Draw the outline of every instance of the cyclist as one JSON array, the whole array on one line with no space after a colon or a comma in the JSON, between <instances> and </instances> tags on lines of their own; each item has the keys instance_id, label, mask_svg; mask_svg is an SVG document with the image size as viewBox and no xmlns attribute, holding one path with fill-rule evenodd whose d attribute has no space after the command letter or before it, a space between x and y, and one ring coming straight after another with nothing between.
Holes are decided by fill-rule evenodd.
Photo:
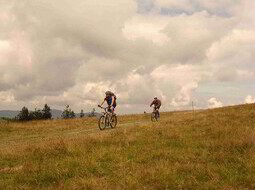
<instances>
[{"instance_id":1,"label":"cyclist","mask_svg":"<svg viewBox=\"0 0 255 190\"><path fill-rule=\"evenodd\" d=\"M159 117L159 110L161 106L161 101L156 97L154 97L154 99L150 105L150 108L153 104L154 106L154 112L155 110L158 114Z\"/></svg>"},{"instance_id":2,"label":"cyclist","mask_svg":"<svg viewBox=\"0 0 255 190\"><path fill-rule=\"evenodd\" d=\"M103 102L102 101L101 105L98 106L101 107L104 103L106 101L108 105L108 111L114 114L114 111L117 105L116 103L116 99L117 99L115 94L110 91L106 91L105 94L106 95Z\"/></svg>"}]
</instances>

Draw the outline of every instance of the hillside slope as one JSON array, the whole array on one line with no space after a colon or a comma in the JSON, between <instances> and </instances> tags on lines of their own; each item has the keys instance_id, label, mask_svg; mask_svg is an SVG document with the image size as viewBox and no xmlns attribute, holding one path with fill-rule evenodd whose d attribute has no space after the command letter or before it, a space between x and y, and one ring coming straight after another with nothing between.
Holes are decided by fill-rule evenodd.
<instances>
[{"instance_id":1,"label":"hillside slope","mask_svg":"<svg viewBox=\"0 0 255 190\"><path fill-rule=\"evenodd\" d=\"M16 188L25 189L255 189L255 105L251 104L194 112L176 112L162 113L160 122L151 123L149 115L138 115L120 116L118 125L116 129L101 131L97 128L97 119L93 118L66 120L59 120L23 123L12 123L2 122L0 129L0 189L12 189Z\"/></svg>"}]
</instances>

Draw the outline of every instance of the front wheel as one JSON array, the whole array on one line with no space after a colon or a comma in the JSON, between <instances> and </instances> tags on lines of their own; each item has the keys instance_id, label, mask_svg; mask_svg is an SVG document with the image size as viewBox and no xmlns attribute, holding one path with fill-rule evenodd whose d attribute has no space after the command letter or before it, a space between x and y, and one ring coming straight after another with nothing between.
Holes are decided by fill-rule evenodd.
<instances>
[{"instance_id":1,"label":"front wheel","mask_svg":"<svg viewBox=\"0 0 255 190\"><path fill-rule=\"evenodd\" d=\"M160 116L160 114L158 110L156 113L157 122L159 120Z\"/></svg>"},{"instance_id":2,"label":"front wheel","mask_svg":"<svg viewBox=\"0 0 255 190\"><path fill-rule=\"evenodd\" d=\"M117 116L115 115L114 114L111 118L111 124L110 122L111 128L115 128L117 124Z\"/></svg>"},{"instance_id":3,"label":"front wheel","mask_svg":"<svg viewBox=\"0 0 255 190\"><path fill-rule=\"evenodd\" d=\"M104 121L106 121L105 116L100 116L99 120L98 121L98 125L100 130L104 130L106 126L106 122Z\"/></svg>"},{"instance_id":4,"label":"front wheel","mask_svg":"<svg viewBox=\"0 0 255 190\"><path fill-rule=\"evenodd\" d=\"M151 120L152 122L157 121L157 116L156 112L152 112L151 116Z\"/></svg>"}]
</instances>

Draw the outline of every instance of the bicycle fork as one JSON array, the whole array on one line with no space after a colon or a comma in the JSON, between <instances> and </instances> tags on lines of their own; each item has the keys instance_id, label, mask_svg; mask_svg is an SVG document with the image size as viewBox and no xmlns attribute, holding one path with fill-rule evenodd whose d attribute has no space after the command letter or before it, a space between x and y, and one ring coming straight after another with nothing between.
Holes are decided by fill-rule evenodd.
<instances>
[{"instance_id":1,"label":"bicycle fork","mask_svg":"<svg viewBox=\"0 0 255 190\"><path fill-rule=\"evenodd\" d=\"M110 126L111 118L108 114L105 116L105 126L108 127Z\"/></svg>"}]
</instances>

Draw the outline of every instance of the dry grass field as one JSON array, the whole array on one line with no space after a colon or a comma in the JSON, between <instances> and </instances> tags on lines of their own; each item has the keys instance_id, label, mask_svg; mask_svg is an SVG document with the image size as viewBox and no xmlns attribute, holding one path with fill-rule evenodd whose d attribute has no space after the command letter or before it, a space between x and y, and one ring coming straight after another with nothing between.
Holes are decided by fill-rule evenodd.
<instances>
[{"instance_id":1,"label":"dry grass field","mask_svg":"<svg viewBox=\"0 0 255 190\"><path fill-rule=\"evenodd\" d=\"M0 122L0 189L113 189L218 189L255 189L255 105L251 104L194 112L176 112L162 113L160 122L154 123L150 122L150 115L140 115L118 116L119 122L117 128L100 131L97 126L97 118L43 121L22 123Z\"/></svg>"}]
</instances>

